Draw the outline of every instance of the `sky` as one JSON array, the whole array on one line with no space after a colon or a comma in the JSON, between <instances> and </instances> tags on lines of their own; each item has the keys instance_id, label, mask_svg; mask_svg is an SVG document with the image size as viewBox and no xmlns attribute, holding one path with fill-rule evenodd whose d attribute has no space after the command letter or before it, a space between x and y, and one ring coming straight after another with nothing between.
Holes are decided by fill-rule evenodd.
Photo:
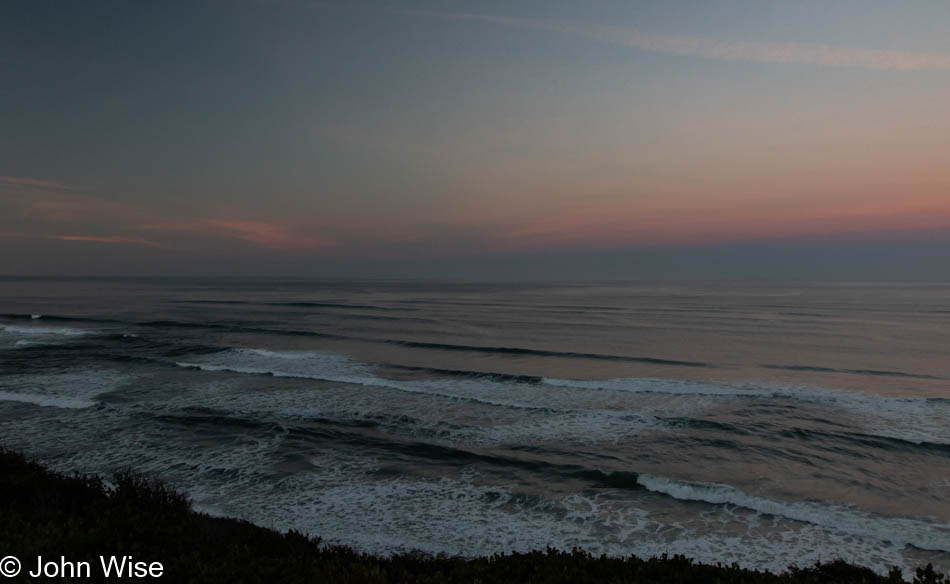
<instances>
[{"instance_id":1,"label":"sky","mask_svg":"<svg viewBox=\"0 0 950 584\"><path fill-rule=\"evenodd\" d=\"M790 2L753 0L419 1L198 0L186 2L56 2L13 0L0 4L0 275L232 275L236 276L611 279L685 278L950 279L950 4L945 0L805 0Z\"/></svg>"}]
</instances>

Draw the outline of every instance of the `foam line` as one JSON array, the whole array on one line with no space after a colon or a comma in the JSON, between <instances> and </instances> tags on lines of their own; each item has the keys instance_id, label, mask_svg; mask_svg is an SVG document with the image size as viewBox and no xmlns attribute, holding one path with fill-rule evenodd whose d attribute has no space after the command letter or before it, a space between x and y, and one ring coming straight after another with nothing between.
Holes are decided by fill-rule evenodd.
<instances>
[{"instance_id":1,"label":"foam line","mask_svg":"<svg viewBox=\"0 0 950 584\"><path fill-rule=\"evenodd\" d=\"M364 364L354 362L341 355L312 351L295 351L279 352L258 349L233 349L212 356L218 362L176 362L176 366L216 372L225 371L248 374L268 375L278 377L310 379L384 388L407 392L424 394L503 407L532 410L556 411L552 408L508 400L500 400L440 390L438 385L430 382L408 382L384 379L373 375Z\"/></svg>"},{"instance_id":2,"label":"foam line","mask_svg":"<svg viewBox=\"0 0 950 584\"><path fill-rule=\"evenodd\" d=\"M59 395L25 393L4 391L0 391L0 401L8 401L25 403L29 403L43 407L53 407L71 409L82 409L95 405L95 402L88 399L83 398Z\"/></svg>"},{"instance_id":3,"label":"foam line","mask_svg":"<svg viewBox=\"0 0 950 584\"><path fill-rule=\"evenodd\" d=\"M696 501L719 505L734 505L766 515L776 516L816 525L839 532L880 541L896 541L904 545L908 544L924 550L950 551L950 524L909 519L880 517L851 507L828 505L811 502L784 502L747 494L728 485L687 482L648 474L639 474L636 482L648 490L683 501Z\"/></svg>"},{"instance_id":4,"label":"foam line","mask_svg":"<svg viewBox=\"0 0 950 584\"><path fill-rule=\"evenodd\" d=\"M0 330L15 334L26 335L47 335L70 336L82 336L88 334L89 331L81 329L62 327L21 326L13 325L4 325L0 324Z\"/></svg>"}]
</instances>

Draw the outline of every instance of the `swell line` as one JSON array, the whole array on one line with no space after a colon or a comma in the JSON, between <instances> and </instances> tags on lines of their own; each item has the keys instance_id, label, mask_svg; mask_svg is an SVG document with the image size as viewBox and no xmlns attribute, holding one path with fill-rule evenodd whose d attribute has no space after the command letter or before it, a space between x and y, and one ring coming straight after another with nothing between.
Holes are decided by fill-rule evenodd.
<instances>
[{"instance_id":1,"label":"swell line","mask_svg":"<svg viewBox=\"0 0 950 584\"><path fill-rule=\"evenodd\" d=\"M50 320L69 320L79 322L93 322L121 324L153 328L175 328L217 330L228 332L311 337L338 340L352 340L395 345L412 348L430 349L446 351L486 353L490 354L582 359L700 368L716 368L716 365L704 362L668 359L642 356L632 356L537 349L521 347L500 347L467 345L394 339L382 339L296 329L279 329L218 322L194 322L174 320L157 320L140 322L109 319L99 319L44 316Z\"/></svg>"},{"instance_id":2,"label":"swell line","mask_svg":"<svg viewBox=\"0 0 950 584\"><path fill-rule=\"evenodd\" d=\"M763 368L779 370L819 372L824 373L837 373L872 376L882 376L936 380L942 380L947 378L933 375L917 373L911 373L899 371L863 369L850 369L805 365L762 364Z\"/></svg>"},{"instance_id":3,"label":"swell line","mask_svg":"<svg viewBox=\"0 0 950 584\"><path fill-rule=\"evenodd\" d=\"M456 377L470 379L481 379L493 381L503 381L527 384L538 384L542 383L544 378L540 376L511 374L485 371L487 372L477 371L448 369L418 366L412 366L389 363L384 363L385 367L398 370L418 372L450 377Z\"/></svg>"},{"instance_id":4,"label":"swell line","mask_svg":"<svg viewBox=\"0 0 950 584\"><path fill-rule=\"evenodd\" d=\"M357 441L362 447L410 457L432 464L436 463L462 467L477 463L486 464L499 468L510 468L523 470L541 476L555 475L584 481L596 488L644 489L637 481L639 474L632 471L614 471L592 468L577 464L552 462L538 459L505 455L495 452L485 452L426 442L394 440L391 436L371 435L349 429L311 428L292 427L288 431L288 437L310 441L341 440L351 444Z\"/></svg>"},{"instance_id":5,"label":"swell line","mask_svg":"<svg viewBox=\"0 0 950 584\"><path fill-rule=\"evenodd\" d=\"M391 310L381 306L317 301L295 301L273 302L246 301L236 300L182 300L176 302L184 304L235 305L274 306L299 307L332 308L357 309L360 310Z\"/></svg>"},{"instance_id":6,"label":"swell line","mask_svg":"<svg viewBox=\"0 0 950 584\"><path fill-rule=\"evenodd\" d=\"M593 353L567 352L517 347L499 347L463 345L418 341L392 340L383 340L384 343L408 347L452 351L537 356L632 362L689 367L712 368L717 366L708 363L692 361L674 360L650 357L627 356Z\"/></svg>"},{"instance_id":7,"label":"swell line","mask_svg":"<svg viewBox=\"0 0 950 584\"><path fill-rule=\"evenodd\" d=\"M380 388L412 393L422 394L462 401L520 410L534 410L548 412L560 412L555 408L535 405L512 401L487 399L415 387L410 384L397 381L392 381L372 376L340 375L326 375L273 371L264 369L231 365L223 365L202 363L176 362L176 366L188 369L196 369L211 372L230 372L253 375L261 375L282 378L310 379Z\"/></svg>"}]
</instances>

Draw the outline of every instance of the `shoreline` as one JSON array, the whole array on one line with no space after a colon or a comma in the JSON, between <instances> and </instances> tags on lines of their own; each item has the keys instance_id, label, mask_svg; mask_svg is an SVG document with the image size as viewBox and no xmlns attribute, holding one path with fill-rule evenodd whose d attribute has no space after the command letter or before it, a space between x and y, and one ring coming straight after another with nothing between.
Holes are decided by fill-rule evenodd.
<instances>
[{"instance_id":1,"label":"shoreline","mask_svg":"<svg viewBox=\"0 0 950 584\"><path fill-rule=\"evenodd\" d=\"M921 583L942 583L945 577L929 567L918 568L915 574L903 574L896 567L886 576L837 559L806 568L790 567L781 574L726 565L699 564L684 556L650 558L593 556L583 551L544 550L467 558L411 552L382 558L343 546L325 545L320 538L293 531L282 533L241 520L194 511L187 497L157 481L129 470L115 473L109 487L101 477L52 471L18 453L0 446L0 550L23 561L20 579L48 568L40 577L81 578L90 581L106 581L118 574L145 579L165 577L176 582L337 582L710 582L833 582L896 583L908 578Z\"/></svg>"}]
</instances>

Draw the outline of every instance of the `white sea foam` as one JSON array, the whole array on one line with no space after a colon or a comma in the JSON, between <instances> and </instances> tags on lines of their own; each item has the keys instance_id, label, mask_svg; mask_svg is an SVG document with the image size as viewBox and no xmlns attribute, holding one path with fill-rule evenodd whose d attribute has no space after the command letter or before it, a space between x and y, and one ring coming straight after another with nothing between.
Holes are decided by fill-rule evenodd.
<instances>
[{"instance_id":1,"label":"white sea foam","mask_svg":"<svg viewBox=\"0 0 950 584\"><path fill-rule=\"evenodd\" d=\"M821 510L818 504L804 503L801 519L775 513L776 502L750 496L723 485L701 485L642 475L645 489L598 489L560 494L527 492L512 484L488 484L473 467L435 479L378 474L380 467L389 462L369 454L315 447L309 455L309 469L277 470L287 435L271 428L242 431L229 441L196 441L164 425L130 424L122 410L108 408L102 411L79 411L75 422L47 426L9 420L2 427L22 439L70 453L56 464L61 469L109 470L133 465L138 469L165 477L169 483L188 492L200 510L247 519L278 530L295 529L366 551L385 554L415 549L466 555L576 546L596 554L653 556L663 553L684 554L706 563L725 562L780 571L795 563L804 567L819 559L843 558L884 571L891 565L908 566L903 541L894 535L907 532L936 541L947 536L940 525L875 517L845 507L823 524L806 514ZM79 450L61 446L89 429L93 423L112 440L86 442ZM218 395L222 404L234 397L225 385L209 386L197 398ZM667 491L679 494L682 498L669 498ZM274 398L265 392L262 401ZM296 444L290 452L302 452Z\"/></svg>"},{"instance_id":2,"label":"white sea foam","mask_svg":"<svg viewBox=\"0 0 950 584\"><path fill-rule=\"evenodd\" d=\"M512 542L526 542L524 548L581 546L599 553L682 553L708 561L737 561L745 565L782 569L795 562L842 557L881 568L900 563L907 543L921 549L950 551L950 525L903 518L889 518L853 508L815 502L786 502L748 494L729 486L685 482L642 474L639 482L653 494L671 496L689 509L675 518L657 515L655 507L671 504L653 501L651 519L619 519L602 500L598 512L614 517L608 521L595 514L570 530L555 522L547 530L536 527L547 521L539 509L520 509L517 497L495 507L495 500L465 484L459 493L451 482L407 486L401 483L346 484L315 492L312 500L300 501L292 494L269 493L279 502L289 495L297 508L311 509L300 517L288 518L263 499L253 504L269 512L259 516L242 506L242 513L269 524L311 530L329 539L380 552L418 548L432 552L513 549ZM523 446L553 442L603 443L665 428L656 411L669 418L696 407L762 396L812 406L831 407L865 421L871 433L939 438L941 409L928 400L888 398L814 388L754 387L654 379L615 380L611 383L552 380L536 385L503 380L455 378L403 381L383 379L373 374L371 367L339 355L313 351L287 352L236 350L198 358L202 368L357 383L367 390L355 392L344 387L322 386L318 394L299 391L202 396L194 402L252 415L311 416L335 420L370 420L386 424L387 433L419 433L426 442L486 446L513 444ZM373 531L370 538L349 519L371 513L392 516L393 526ZM472 523L441 524L437 518L441 513L476 515ZM414 514L439 537L406 528ZM726 533L688 518L693 516L730 525ZM383 497L406 505L395 509L372 502ZM425 510L412 509L411 497L426 498ZM535 409L497 409L499 403L515 403ZM697 503L713 506L697 513ZM402 392L402 396L385 395L390 389ZM486 524L499 531L485 535ZM595 508L587 500L577 508ZM562 510L560 522L571 514ZM433 395L452 399L430 400Z\"/></svg>"},{"instance_id":3,"label":"white sea foam","mask_svg":"<svg viewBox=\"0 0 950 584\"><path fill-rule=\"evenodd\" d=\"M460 401L456 399L432 400L432 394L424 392L393 393L388 387L366 387L370 391L354 392L348 387L325 387L310 392L292 388L285 391L253 392L231 392L208 388L172 398L163 404L175 408L208 408L220 411L225 415L295 422L311 420L331 420L338 423L358 422L379 424L388 434L452 446L497 446L507 444L530 445L551 442L585 444L612 443L651 431L662 431L665 425L650 413L595 411L553 412L542 410L501 409L482 400Z\"/></svg>"},{"instance_id":4,"label":"white sea foam","mask_svg":"<svg viewBox=\"0 0 950 584\"><path fill-rule=\"evenodd\" d=\"M426 381L410 382L380 378L372 373L372 366L354 361L343 355L319 351L294 351L280 352L258 349L248 349L240 348L204 357L199 360L175 363L181 367L196 368L207 371L227 371L249 374L264 374L279 377L300 378L360 385L476 402L505 407L551 410L550 406L538 405L507 399L508 391L496 391L497 398L471 391L476 388L484 388L493 383L488 381L466 380L453 384Z\"/></svg>"},{"instance_id":5,"label":"white sea foam","mask_svg":"<svg viewBox=\"0 0 950 584\"><path fill-rule=\"evenodd\" d=\"M48 345L57 345L70 342L88 335L92 331L85 329L62 327L53 327L33 325L22 326L18 325L8 325L0 324L0 345L21 349L32 347Z\"/></svg>"},{"instance_id":6,"label":"white sea foam","mask_svg":"<svg viewBox=\"0 0 950 584\"><path fill-rule=\"evenodd\" d=\"M544 386L474 378L457 378L418 380L391 380L374 375L370 366L337 354L315 351L276 352L257 349L235 349L176 364L182 367L334 382L363 386L365 391L355 393L350 390L338 392L326 387L319 393L284 392L277 400L274 395L246 394L225 397L218 395L201 397L205 404L218 404L227 410L340 419L398 419L398 431L431 435L434 431L448 442L469 444L536 443L551 440L586 443L617 440L666 427L654 413L660 407L667 414L685 414L702 403L662 403L633 399L622 400L585 391L552 393ZM410 398L404 394L417 394L419 398Z\"/></svg>"},{"instance_id":7,"label":"white sea foam","mask_svg":"<svg viewBox=\"0 0 950 584\"><path fill-rule=\"evenodd\" d=\"M45 407L53 407L73 409L79 409L92 406L95 402L87 399L76 397L52 394L23 393L6 391L0 390L0 401L7 401L29 403Z\"/></svg>"},{"instance_id":8,"label":"white sea foam","mask_svg":"<svg viewBox=\"0 0 950 584\"><path fill-rule=\"evenodd\" d=\"M109 369L95 369L80 372L56 374L18 375L0 377L0 401L9 401L31 403L39 406L72 409L89 408L97 403L96 397L116 389L130 379L127 375Z\"/></svg>"},{"instance_id":9,"label":"white sea foam","mask_svg":"<svg viewBox=\"0 0 950 584\"><path fill-rule=\"evenodd\" d=\"M21 335L51 335L72 337L85 335L90 332L85 329L62 327L32 326L6 325L0 324L0 331Z\"/></svg>"},{"instance_id":10,"label":"white sea foam","mask_svg":"<svg viewBox=\"0 0 950 584\"><path fill-rule=\"evenodd\" d=\"M540 385L488 379L466 379L394 380L379 377L373 373L373 367L339 354L320 351L278 351L240 348L203 356L176 365L211 371L226 371L337 382L479 403L491 406L543 411L552 414L575 414L579 412L602 411L602 422L610 422L623 412L645 414L651 418L650 426L660 427L653 415L656 410L669 417L706 409L724 400L749 399L785 400L805 406L832 408L849 415L867 434L919 443L950 444L950 405L923 398L898 398L868 395L859 392L809 387L766 385L746 385L644 378L600 380L580 380L544 378Z\"/></svg>"},{"instance_id":11,"label":"white sea foam","mask_svg":"<svg viewBox=\"0 0 950 584\"><path fill-rule=\"evenodd\" d=\"M728 485L689 482L645 474L639 474L637 483L651 491L664 494L682 501L698 501L719 505L733 505L764 514L781 517L815 525L840 533L896 543L902 545L909 544L922 549L937 550L950 552L950 524L908 519L876 516L851 507L810 502L784 502L747 494Z\"/></svg>"},{"instance_id":12,"label":"white sea foam","mask_svg":"<svg viewBox=\"0 0 950 584\"><path fill-rule=\"evenodd\" d=\"M199 510L246 519L279 530L295 529L318 536L330 543L351 545L365 551L384 554L414 550L467 556L547 548L568 549L576 546L596 554L653 556L663 553L684 554L706 563L737 562L744 566L782 571L792 564L808 565L816 560L840 557L885 571L890 565L907 565L900 542L875 539L877 534L853 534L816 524L778 519L762 522L760 513L718 504L700 513L678 500L656 502L649 491L603 489L560 495L529 494L511 485L486 485L475 470L464 470L460 475L429 479L401 476L382 480L377 473L383 463L379 458L348 451L323 449L310 456L309 469L277 474L271 469L285 435L240 434L235 440L196 447L178 443L179 437L124 423L113 410L96 418L114 439L110 444L92 444L56 464L61 470L120 468L132 464L144 472L155 472L190 494ZM43 439L60 445L70 427L36 430ZM77 427L86 427L90 420L80 420Z\"/></svg>"},{"instance_id":13,"label":"white sea foam","mask_svg":"<svg viewBox=\"0 0 950 584\"><path fill-rule=\"evenodd\" d=\"M479 403L494 406L554 413L567 413L582 410L610 410L620 413L644 410L645 400L614 395L600 395L582 388L567 388L574 391L552 392L540 385L485 378L448 378L413 380L393 380L374 375L374 366L353 360L344 355L321 351L278 351L238 348L175 363L180 367L195 368L207 371L226 371L249 374L258 374L344 383ZM697 401L700 406L705 402Z\"/></svg>"},{"instance_id":14,"label":"white sea foam","mask_svg":"<svg viewBox=\"0 0 950 584\"><path fill-rule=\"evenodd\" d=\"M854 416L868 434L918 443L950 444L950 405L926 398L906 398L878 396L852 391L805 386L780 386L776 384L734 385L715 383L643 378L629 378L602 380L579 380L544 378L543 383L553 387L642 394L664 394L677 396L708 397L719 399L745 399L786 400L796 403L834 409Z\"/></svg>"},{"instance_id":15,"label":"white sea foam","mask_svg":"<svg viewBox=\"0 0 950 584\"><path fill-rule=\"evenodd\" d=\"M518 491L514 486L480 484L477 473L463 473L462 477L431 480L402 478L379 481L368 476L374 464L351 465L343 471L331 457L323 464L315 461L313 473L298 473L278 484L243 491L241 499L229 499L218 511L282 529L291 528L323 537L327 542L344 544L384 555L412 550L468 556L517 551L582 548L596 554L649 557L663 553L684 554L706 563L729 562L781 572L792 564L807 565L817 560L841 557L885 571L890 565L903 564L903 544L872 534L853 534L819 525L782 520L762 524L759 513L735 513L721 507L698 514L693 510L657 507L637 493L606 490L548 497Z\"/></svg>"},{"instance_id":16,"label":"white sea foam","mask_svg":"<svg viewBox=\"0 0 950 584\"><path fill-rule=\"evenodd\" d=\"M193 362L177 362L177 366L197 368L208 371L228 371L251 374L266 374L278 377L295 377L360 384L373 378L371 370L367 365L354 361L343 355L319 351L273 351L261 349L239 348L204 356Z\"/></svg>"}]
</instances>

